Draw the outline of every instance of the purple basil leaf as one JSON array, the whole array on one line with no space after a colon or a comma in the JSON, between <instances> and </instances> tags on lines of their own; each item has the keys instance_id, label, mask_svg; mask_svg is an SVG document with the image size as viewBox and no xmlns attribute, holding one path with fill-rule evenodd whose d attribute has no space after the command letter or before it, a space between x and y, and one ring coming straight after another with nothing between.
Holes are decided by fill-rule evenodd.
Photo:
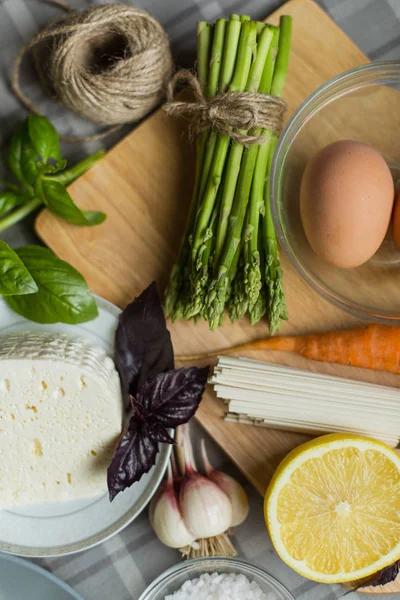
<instances>
[{"instance_id":1,"label":"purple basil leaf","mask_svg":"<svg viewBox=\"0 0 400 600\"><path fill-rule=\"evenodd\" d=\"M151 413L149 414L147 407L143 405L140 398L136 398L132 396L130 396L130 402L132 409L133 409L136 420L140 420L147 421L150 416L151 418Z\"/></svg>"},{"instance_id":2,"label":"purple basil leaf","mask_svg":"<svg viewBox=\"0 0 400 600\"><path fill-rule=\"evenodd\" d=\"M114 499L118 493L126 489L139 480L144 473L148 472L155 463L156 457L158 450L158 443L150 438L145 423L133 416L130 421L128 429L121 437L117 446L107 473L107 479L110 501Z\"/></svg>"},{"instance_id":3,"label":"purple basil leaf","mask_svg":"<svg viewBox=\"0 0 400 600\"><path fill-rule=\"evenodd\" d=\"M207 380L209 368L188 367L169 371L158 375L153 379L143 385L137 397L139 403L151 418L167 428L174 428L189 421L196 411L201 400Z\"/></svg>"},{"instance_id":4,"label":"purple basil leaf","mask_svg":"<svg viewBox=\"0 0 400 600\"><path fill-rule=\"evenodd\" d=\"M173 349L156 285L152 283L143 293L127 306L120 316L115 339L115 360L122 382L125 393L135 396L145 382L152 379L158 374L174 368L174 360Z\"/></svg>"},{"instance_id":5,"label":"purple basil leaf","mask_svg":"<svg viewBox=\"0 0 400 600\"><path fill-rule=\"evenodd\" d=\"M400 570L400 561L396 561L395 563L385 568L378 574L374 580L369 583L364 584L364 585L357 589L361 591L363 587L367 587L371 586L373 587L382 586L386 584L394 581L398 575Z\"/></svg>"},{"instance_id":6,"label":"purple basil leaf","mask_svg":"<svg viewBox=\"0 0 400 600\"><path fill-rule=\"evenodd\" d=\"M173 438L170 435L165 427L156 421L152 421L147 425L148 429L148 433L152 440L162 443L173 444L175 443Z\"/></svg>"}]
</instances>

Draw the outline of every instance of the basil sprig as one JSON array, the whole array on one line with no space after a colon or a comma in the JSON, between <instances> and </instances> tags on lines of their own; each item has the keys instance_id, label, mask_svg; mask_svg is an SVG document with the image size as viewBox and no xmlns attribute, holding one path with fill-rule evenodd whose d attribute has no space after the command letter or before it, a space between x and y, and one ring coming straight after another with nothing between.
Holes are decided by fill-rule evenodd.
<instances>
[{"instance_id":1,"label":"basil sprig","mask_svg":"<svg viewBox=\"0 0 400 600\"><path fill-rule=\"evenodd\" d=\"M103 156L104 152L99 152L85 159L70 169L66 170L66 161L62 158L57 131L46 117L31 114L14 134L11 140L7 157L7 164L15 181L2 181L4 189L0 193L0 232L15 224L42 205L68 222L80 226L89 226L101 224L107 216L97 211L83 211L75 203L65 188ZM78 324L94 319L98 314L96 302L90 292L85 280L79 272L48 249L40 246L27 246L14 250L0 239L0 294L14 311L28 319L40 323L57 323Z\"/></svg>"},{"instance_id":2,"label":"basil sprig","mask_svg":"<svg viewBox=\"0 0 400 600\"><path fill-rule=\"evenodd\" d=\"M0 294L14 311L28 319L40 323L47 324L61 322L69 324L77 324L92 320L98 315L98 309L94 298L91 294L84 278L79 272L48 249L40 246L29 245L13 250L4 241L0 241Z\"/></svg>"},{"instance_id":3,"label":"basil sprig","mask_svg":"<svg viewBox=\"0 0 400 600\"><path fill-rule=\"evenodd\" d=\"M20 220L43 204L51 211L66 221L78 226L91 226L101 224L107 216L102 212L96 211L83 211L74 202L65 187L87 170L105 154L101 151L85 159L70 169L66 169L67 162L62 158L57 131L47 118L39 115L30 115L14 134L11 140L8 152L7 161L10 170L16 182L7 181L3 182L5 189L0 192L0 218L0 231L3 231Z\"/></svg>"}]
</instances>

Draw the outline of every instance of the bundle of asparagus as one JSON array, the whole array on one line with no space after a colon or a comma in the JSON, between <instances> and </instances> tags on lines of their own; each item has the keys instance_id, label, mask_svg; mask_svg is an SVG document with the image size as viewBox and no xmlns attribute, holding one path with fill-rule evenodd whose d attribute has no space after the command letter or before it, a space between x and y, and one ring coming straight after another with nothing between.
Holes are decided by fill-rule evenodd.
<instances>
[{"instance_id":1,"label":"bundle of asparagus","mask_svg":"<svg viewBox=\"0 0 400 600\"><path fill-rule=\"evenodd\" d=\"M165 298L165 312L174 319L206 318L212 331L223 321L226 304L232 322L248 313L251 324L258 322L266 312L271 333L278 329L281 319L287 319L277 242L270 210L268 178L278 135L272 131L254 127L249 132L243 131L239 133L260 137L262 143L246 145L226 134L213 129L203 132L197 139L197 158L194 191L186 230L177 261L172 270ZM199 22L197 29L198 51L197 73L203 95L206 99L225 92L256 92L277 97L281 96L288 68L291 38L291 17L281 17L279 27L250 20L248 16L231 15L230 20L220 19L214 24Z\"/></svg>"}]
</instances>

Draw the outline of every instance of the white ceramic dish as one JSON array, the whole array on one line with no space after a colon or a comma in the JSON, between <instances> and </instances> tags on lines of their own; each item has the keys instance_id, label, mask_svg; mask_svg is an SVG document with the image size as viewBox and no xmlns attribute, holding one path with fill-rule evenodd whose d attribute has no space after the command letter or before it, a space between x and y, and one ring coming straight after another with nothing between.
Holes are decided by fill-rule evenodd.
<instances>
[{"instance_id":1,"label":"white ceramic dish","mask_svg":"<svg viewBox=\"0 0 400 600\"><path fill-rule=\"evenodd\" d=\"M9 556L4 554L0 554L0 600L18 600L22 599L37 600L84 600L79 594L69 586L49 572L31 563L19 558Z\"/></svg>"},{"instance_id":2,"label":"white ceramic dish","mask_svg":"<svg viewBox=\"0 0 400 600\"><path fill-rule=\"evenodd\" d=\"M118 495L111 504L107 494L83 500L77 500L55 504L45 504L0 511L0 551L27 557L46 557L70 554L87 549L104 541L122 529L135 519L148 503L158 487L166 468L170 452L170 447L162 446L155 465L151 471L129 489ZM97 297L99 316L93 321L77 326L72 326L63 324L43 325L28 321L11 310L4 301L0 299L0 334L19 332L57 332L85 338L102 347L112 356L113 352L114 335L120 310L109 302Z\"/></svg>"}]
</instances>

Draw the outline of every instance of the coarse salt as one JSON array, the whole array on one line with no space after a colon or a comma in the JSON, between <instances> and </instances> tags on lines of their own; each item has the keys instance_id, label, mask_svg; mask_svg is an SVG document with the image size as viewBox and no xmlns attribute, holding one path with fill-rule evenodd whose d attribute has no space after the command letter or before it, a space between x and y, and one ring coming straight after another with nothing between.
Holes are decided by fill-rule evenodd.
<instances>
[{"instance_id":1,"label":"coarse salt","mask_svg":"<svg viewBox=\"0 0 400 600\"><path fill-rule=\"evenodd\" d=\"M185 582L178 591L166 596L165 600L279 600L275 593L270 592L265 594L255 581L250 581L247 577L242 574L230 573L215 573L204 573L199 577Z\"/></svg>"}]
</instances>

